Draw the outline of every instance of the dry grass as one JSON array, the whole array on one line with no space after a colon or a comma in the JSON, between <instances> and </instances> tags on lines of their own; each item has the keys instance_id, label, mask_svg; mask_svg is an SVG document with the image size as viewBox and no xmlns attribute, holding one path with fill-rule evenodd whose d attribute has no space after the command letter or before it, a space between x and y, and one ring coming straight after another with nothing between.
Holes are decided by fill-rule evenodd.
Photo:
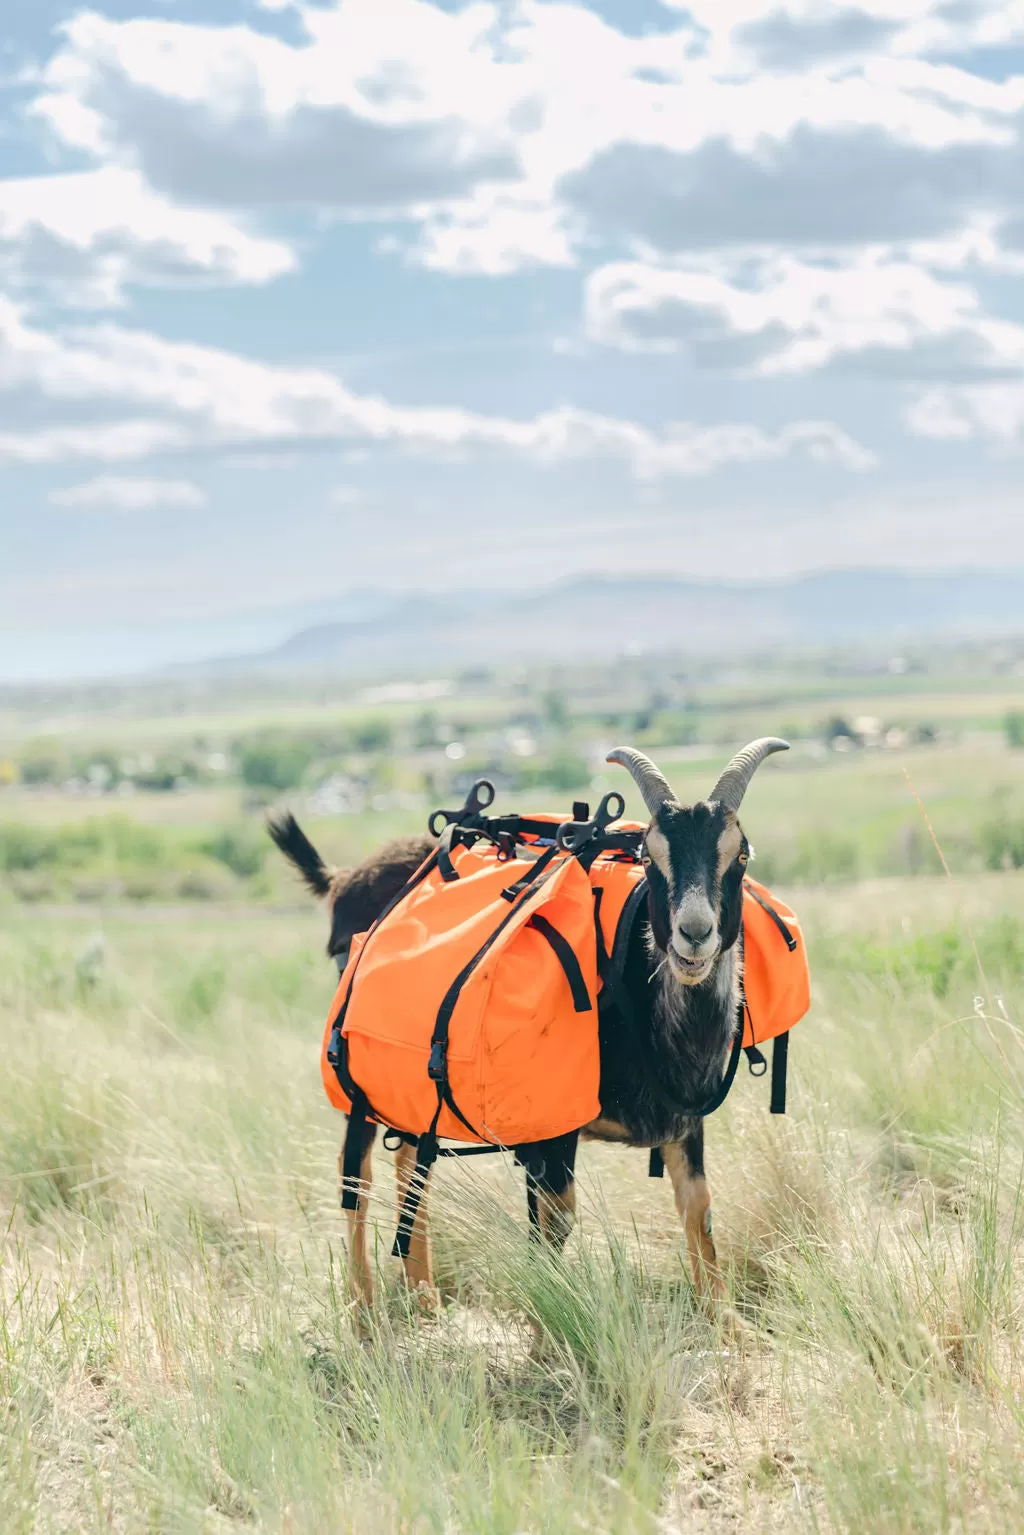
<instances>
[{"instance_id":1,"label":"dry grass","mask_svg":"<svg viewBox=\"0 0 1024 1535\"><path fill-rule=\"evenodd\" d=\"M91 942L88 920L10 919L0 936L0 1014L7 1057L0 1092L0 1189L6 1232L0 1252L0 1529L27 1530L496 1531L1003 1530L1024 1525L1021 1234L1023 1057L1008 1018L1021 1017L1020 934L1020 880L992 875L965 891L1006 1016L976 1014L977 979L934 933L957 919L951 890L922 881L800 897L815 966L815 1010L793 1043L790 1116L770 1119L764 1085L744 1080L707 1132L716 1228L744 1331L724 1337L694 1309L667 1184L648 1181L644 1155L591 1146L581 1152L581 1223L560 1264L527 1250L520 1178L498 1158L441 1167L434 1205L438 1265L451 1299L439 1321L426 1322L407 1307L392 1266L393 1181L387 1153L378 1155L380 1309L369 1339L357 1338L345 1298L342 1223L332 1187L338 1125L320 1097L315 1048L330 988L316 919L210 914L174 924L105 921L104 944ZM540 1323L546 1344L537 1358L527 1349L526 1319Z\"/></svg>"}]
</instances>

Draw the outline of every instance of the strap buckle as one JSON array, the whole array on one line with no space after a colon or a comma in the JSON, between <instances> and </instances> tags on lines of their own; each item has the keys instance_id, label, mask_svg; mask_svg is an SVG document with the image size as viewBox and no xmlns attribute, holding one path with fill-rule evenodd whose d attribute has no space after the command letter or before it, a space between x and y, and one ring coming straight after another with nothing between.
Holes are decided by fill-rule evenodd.
<instances>
[{"instance_id":1,"label":"strap buckle","mask_svg":"<svg viewBox=\"0 0 1024 1535\"><path fill-rule=\"evenodd\" d=\"M343 1047L343 1037L341 1031L336 1025L332 1030L327 1046L326 1057L329 1065L336 1070L340 1061Z\"/></svg>"},{"instance_id":2,"label":"strap buckle","mask_svg":"<svg viewBox=\"0 0 1024 1535\"><path fill-rule=\"evenodd\" d=\"M577 853L596 836L600 835L615 821L621 818L625 810L625 798L617 791L611 791L603 797L593 819L574 820L563 823L557 830L556 843L560 850L570 853Z\"/></svg>"},{"instance_id":3,"label":"strap buckle","mask_svg":"<svg viewBox=\"0 0 1024 1535\"><path fill-rule=\"evenodd\" d=\"M443 1040L435 1040L432 1044L428 1063L427 1072L429 1078L436 1083L442 1083L447 1081L447 1043Z\"/></svg>"}]
</instances>

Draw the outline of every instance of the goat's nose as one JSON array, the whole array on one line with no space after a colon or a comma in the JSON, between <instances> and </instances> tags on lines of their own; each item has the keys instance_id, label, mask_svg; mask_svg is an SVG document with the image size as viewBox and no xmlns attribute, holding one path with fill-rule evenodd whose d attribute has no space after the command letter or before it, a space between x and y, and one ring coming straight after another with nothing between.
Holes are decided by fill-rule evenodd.
<instances>
[{"instance_id":1,"label":"goat's nose","mask_svg":"<svg viewBox=\"0 0 1024 1535\"><path fill-rule=\"evenodd\" d=\"M689 918L681 921L678 925L679 932L687 941L695 947L701 946L711 938L714 928L714 924L700 918Z\"/></svg>"}]
</instances>

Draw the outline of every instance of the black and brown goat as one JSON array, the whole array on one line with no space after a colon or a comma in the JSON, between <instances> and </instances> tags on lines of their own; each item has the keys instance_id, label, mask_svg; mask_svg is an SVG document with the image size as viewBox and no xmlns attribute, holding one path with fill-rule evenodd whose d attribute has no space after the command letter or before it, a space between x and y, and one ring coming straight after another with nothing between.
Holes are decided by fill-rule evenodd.
<instances>
[{"instance_id":1,"label":"black and brown goat","mask_svg":"<svg viewBox=\"0 0 1024 1535\"><path fill-rule=\"evenodd\" d=\"M629 1026L613 1002L603 1002L599 1023L601 1115L579 1132L586 1138L661 1150L683 1226L696 1288L703 1298L720 1299L724 1290L711 1230L711 1200L705 1175L703 1118L684 1107L711 1101L723 1078L740 1017L742 877L751 852L737 815L757 766L771 753L787 749L786 742L768 737L753 742L734 757L706 799L687 806L677 801L667 780L646 756L630 748L615 750L608 760L626 767L642 793L650 817L642 852L648 887L647 917L632 928L623 973L623 1000L630 1013ZM353 934L366 928L435 846L427 836L387 844L355 871L330 874L291 816L271 825L271 834L316 894L327 897L331 911L330 953L342 964ZM576 1135L531 1146L523 1160L542 1235L557 1248L563 1244L574 1222ZM364 1196L350 1217L350 1257L355 1294L369 1303L372 1295ZM424 1206L421 1202L405 1269L407 1282L415 1288L434 1286ZM413 1170L415 1150L403 1146L397 1166L400 1205ZM365 1192L369 1189L374 1126L369 1126L361 1167ZM657 1065L657 1082L652 1081L650 1062Z\"/></svg>"}]
</instances>

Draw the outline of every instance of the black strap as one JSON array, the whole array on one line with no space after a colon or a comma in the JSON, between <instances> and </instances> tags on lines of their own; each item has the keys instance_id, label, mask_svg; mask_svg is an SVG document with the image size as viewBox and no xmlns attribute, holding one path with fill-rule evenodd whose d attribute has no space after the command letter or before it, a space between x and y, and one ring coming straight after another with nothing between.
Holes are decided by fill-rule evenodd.
<instances>
[{"instance_id":1,"label":"black strap","mask_svg":"<svg viewBox=\"0 0 1024 1535\"><path fill-rule=\"evenodd\" d=\"M408 1259L411 1237L419 1206L429 1173L438 1154L437 1129L443 1098L439 1089L437 1106L429 1129L418 1139L416 1160L403 1200L391 1256Z\"/></svg>"},{"instance_id":2,"label":"black strap","mask_svg":"<svg viewBox=\"0 0 1024 1535\"><path fill-rule=\"evenodd\" d=\"M786 1098L789 1030L777 1035L773 1041L770 1112L781 1115L786 1113Z\"/></svg>"},{"instance_id":3,"label":"black strap","mask_svg":"<svg viewBox=\"0 0 1024 1535\"><path fill-rule=\"evenodd\" d=\"M460 829L454 821L446 827L439 840L436 856L438 869L444 882L449 883L459 880L459 876L452 861L451 854L456 835Z\"/></svg>"},{"instance_id":4,"label":"black strap","mask_svg":"<svg viewBox=\"0 0 1024 1535\"><path fill-rule=\"evenodd\" d=\"M362 1183L361 1174L368 1105L366 1095L357 1088L351 1096L351 1107L344 1142L342 1164L342 1191L341 1206L343 1210L350 1212L358 1210Z\"/></svg>"},{"instance_id":5,"label":"black strap","mask_svg":"<svg viewBox=\"0 0 1024 1535\"><path fill-rule=\"evenodd\" d=\"M658 1146L650 1148L649 1159L649 1170L648 1174L649 1178L663 1178L665 1170L662 1149Z\"/></svg>"},{"instance_id":6,"label":"black strap","mask_svg":"<svg viewBox=\"0 0 1024 1535\"><path fill-rule=\"evenodd\" d=\"M794 952L797 947L797 941L780 915L748 882L744 882L744 892L750 896L771 918L786 942L790 952Z\"/></svg>"},{"instance_id":7,"label":"black strap","mask_svg":"<svg viewBox=\"0 0 1024 1535\"><path fill-rule=\"evenodd\" d=\"M538 1242L541 1236L537 1187L535 1182L527 1171L526 1178L526 1192L529 1223L529 1236L531 1241Z\"/></svg>"},{"instance_id":8,"label":"black strap","mask_svg":"<svg viewBox=\"0 0 1024 1535\"><path fill-rule=\"evenodd\" d=\"M526 925L540 933L552 948L564 972L571 990L575 1013L592 1011L593 1005L578 958L572 946L547 918L538 913L530 917Z\"/></svg>"},{"instance_id":9,"label":"black strap","mask_svg":"<svg viewBox=\"0 0 1024 1535\"><path fill-rule=\"evenodd\" d=\"M536 861L528 871L518 881L502 890L501 895L507 901L514 903L522 893L530 887L548 868L561 851L556 845L552 844Z\"/></svg>"}]
</instances>

